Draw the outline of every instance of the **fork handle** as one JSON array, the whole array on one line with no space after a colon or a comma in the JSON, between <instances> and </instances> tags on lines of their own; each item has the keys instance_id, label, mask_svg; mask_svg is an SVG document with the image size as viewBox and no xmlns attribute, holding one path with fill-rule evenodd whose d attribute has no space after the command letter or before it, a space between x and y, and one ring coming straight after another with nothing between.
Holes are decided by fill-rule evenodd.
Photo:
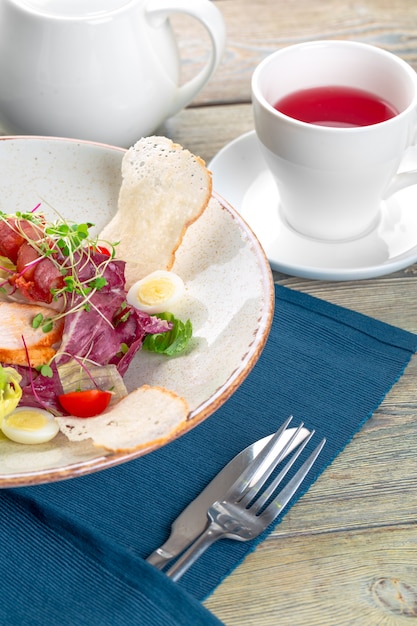
<instances>
[{"instance_id":1,"label":"fork handle","mask_svg":"<svg viewBox=\"0 0 417 626\"><path fill-rule=\"evenodd\" d=\"M174 581L178 581L182 576L195 562L211 545L224 535L224 530L213 521L207 528L176 561L166 572L167 576L171 578Z\"/></svg>"}]
</instances>

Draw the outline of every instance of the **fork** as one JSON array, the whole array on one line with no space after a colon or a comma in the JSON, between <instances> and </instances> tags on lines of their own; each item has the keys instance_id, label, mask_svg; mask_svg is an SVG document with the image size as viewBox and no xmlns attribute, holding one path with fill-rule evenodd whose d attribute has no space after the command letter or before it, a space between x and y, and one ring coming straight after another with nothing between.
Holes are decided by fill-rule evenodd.
<instances>
[{"instance_id":1,"label":"fork","mask_svg":"<svg viewBox=\"0 0 417 626\"><path fill-rule=\"evenodd\" d=\"M165 573L176 582L208 548L219 539L226 538L243 541L252 540L261 534L280 514L293 496L312 467L327 440L323 439L284 487L276 494L277 489L314 434L314 429L301 444L290 459L261 494L262 488L297 436L303 425L299 426L284 448L280 450L279 441L292 418L290 417L278 430L264 449L243 472L227 492L223 499L215 502L208 508L207 515L210 523L205 530Z\"/></svg>"}]
</instances>

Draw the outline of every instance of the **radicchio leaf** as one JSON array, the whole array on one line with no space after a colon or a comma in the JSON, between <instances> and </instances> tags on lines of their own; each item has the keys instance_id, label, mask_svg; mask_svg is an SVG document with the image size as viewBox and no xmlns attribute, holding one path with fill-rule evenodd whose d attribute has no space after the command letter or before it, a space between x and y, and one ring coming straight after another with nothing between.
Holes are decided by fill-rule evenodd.
<instances>
[{"instance_id":1,"label":"radicchio leaf","mask_svg":"<svg viewBox=\"0 0 417 626\"><path fill-rule=\"evenodd\" d=\"M86 358L100 365L115 364L119 372L123 376L137 351L141 348L144 338L147 334L164 332L170 328L168 324L127 306L125 296L125 261L113 260L108 263L103 275L107 283L94 293L89 300L89 310L82 309L66 314L64 330L60 351L63 355L58 362L64 362L73 355L80 359ZM97 274L97 264L104 256L98 253L91 255L80 271L78 277L81 282L86 282ZM85 299L81 296L75 296L72 306L79 304ZM121 345L127 346L127 350L121 351Z\"/></svg>"}]
</instances>

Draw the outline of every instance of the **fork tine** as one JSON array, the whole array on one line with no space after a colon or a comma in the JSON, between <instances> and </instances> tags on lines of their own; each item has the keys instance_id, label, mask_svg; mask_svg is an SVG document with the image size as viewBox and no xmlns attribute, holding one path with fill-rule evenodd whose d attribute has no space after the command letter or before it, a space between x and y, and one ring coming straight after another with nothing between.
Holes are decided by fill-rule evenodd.
<instances>
[{"instance_id":1,"label":"fork tine","mask_svg":"<svg viewBox=\"0 0 417 626\"><path fill-rule=\"evenodd\" d=\"M291 415L282 425L263 449L237 479L226 493L224 499L231 501L238 501L245 493L254 488L258 489L262 486L282 458L284 458L288 449L296 439L304 424L300 425L283 448L277 453L280 447L280 439L292 419Z\"/></svg>"},{"instance_id":2,"label":"fork tine","mask_svg":"<svg viewBox=\"0 0 417 626\"><path fill-rule=\"evenodd\" d=\"M315 433L313 429L295 452L290 459L271 483L250 507L253 513L257 513L264 506L274 493L278 487L306 446ZM247 505L256 496L256 492L246 495L244 499L240 502Z\"/></svg>"},{"instance_id":3,"label":"fork tine","mask_svg":"<svg viewBox=\"0 0 417 626\"><path fill-rule=\"evenodd\" d=\"M265 463L261 463L260 467L254 472L252 478L246 488L237 501L241 502L242 500L249 501L254 498L256 494L264 484L277 466L284 457L288 449L297 438L305 423L301 423L285 445L281 450L279 442L284 433L277 439L278 450L275 450L275 446L269 453L265 459ZM306 437L311 438L310 434Z\"/></svg>"},{"instance_id":4,"label":"fork tine","mask_svg":"<svg viewBox=\"0 0 417 626\"><path fill-rule=\"evenodd\" d=\"M259 471L261 467L263 468L267 466L266 461L271 453L274 451L275 447L281 436L288 426L292 419L291 415L280 427L261 451L245 469L228 490L224 497L226 500L233 500L241 495L248 486L249 483L252 479Z\"/></svg>"},{"instance_id":5,"label":"fork tine","mask_svg":"<svg viewBox=\"0 0 417 626\"><path fill-rule=\"evenodd\" d=\"M268 525L278 516L285 507L311 469L322 449L326 441L325 437L315 449L287 484L268 506L259 517Z\"/></svg>"}]
</instances>

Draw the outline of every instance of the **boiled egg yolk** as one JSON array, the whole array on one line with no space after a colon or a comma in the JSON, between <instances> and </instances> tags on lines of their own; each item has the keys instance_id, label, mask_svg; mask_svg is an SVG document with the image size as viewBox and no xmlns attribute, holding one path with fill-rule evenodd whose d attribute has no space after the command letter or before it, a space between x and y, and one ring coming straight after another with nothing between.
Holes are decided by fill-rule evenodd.
<instances>
[{"instance_id":1,"label":"boiled egg yolk","mask_svg":"<svg viewBox=\"0 0 417 626\"><path fill-rule=\"evenodd\" d=\"M17 409L3 419L1 429L5 436L18 443L27 444L38 444L46 442L54 438L57 434L59 430L59 426L53 415L44 410L30 407L22 407Z\"/></svg>"},{"instance_id":2,"label":"boiled egg yolk","mask_svg":"<svg viewBox=\"0 0 417 626\"><path fill-rule=\"evenodd\" d=\"M151 314L155 314L165 312L174 312L175 305L185 293L185 287L181 278L173 272L162 270L157 270L132 285L127 294L127 302L132 306L140 310Z\"/></svg>"}]
</instances>

